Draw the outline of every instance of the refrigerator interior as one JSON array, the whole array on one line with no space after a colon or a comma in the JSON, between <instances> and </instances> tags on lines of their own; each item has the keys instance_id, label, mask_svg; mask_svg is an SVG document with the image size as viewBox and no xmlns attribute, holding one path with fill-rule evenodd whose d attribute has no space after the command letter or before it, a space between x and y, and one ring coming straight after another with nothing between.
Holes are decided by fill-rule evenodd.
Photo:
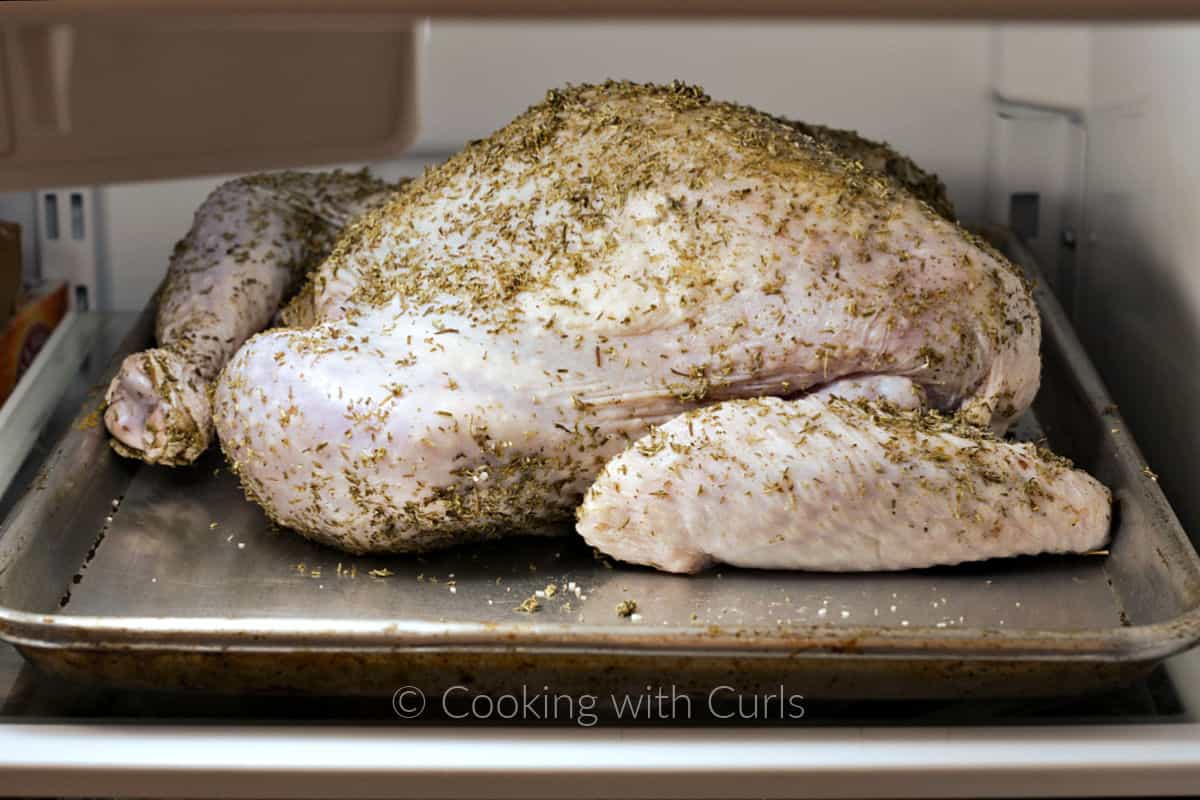
<instances>
[{"instance_id":1,"label":"refrigerator interior","mask_svg":"<svg viewBox=\"0 0 1200 800\"><path fill-rule=\"evenodd\" d=\"M499 126L557 84L609 78L700 83L711 95L885 140L943 179L964 223L1012 225L1033 250L1194 543L1200 526L1200 501L1189 460L1200 448L1200 427L1189 412L1200 403L1200 384L1190 368L1200 353L1200 270L1192 265L1200 242L1200 155L1192 143L1200 118L1200 25L768 22L507 22L426 22L421 37L418 140L405 157L369 165L384 178L414 173ZM769 760L778 745L779 764L800 754L830 775L851 775L865 763L894 763L889 790L916 795L1017 793L1020 771L1070 777L1042 792L1183 791L1183 771L1148 779L1156 762L1179 764L1200 738L1200 662L1195 651L1132 689L1096 700L1052 702L846 704L813 702L814 732L755 731L744 744L757 749L761 774L794 776L764 794L795 785L795 774ZM142 761L162 749L163 759L184 759L198 734L162 729L102 739L99 724L118 718L165 723L204 719L277 724L260 751L244 746L233 729L211 727L200 751L208 764L230 767L229 791L252 795L255 780L279 778L257 762L296 757L281 724L333 720L379 723L392 715L377 701L186 696L167 698L133 692L101 691L39 676L6 645L0 648L0 721L87 720L109 768L92 792L121 792L119 750L145 775L157 774ZM225 176L81 187L95 223L72 249L47 239L41 193L0 193L0 216L26 227L26 269L86 284L93 318L82 327L110 351L157 287L173 244L186 232L194 208ZM464 736L489 745L495 764L587 769L596 752L552 748L527 732L489 741L486 724L466 733L419 728L401 758L394 730L371 729L355 754L315 731L308 745L337 754L342 775L375 757L389 769L431 772ZM604 739L607 769L622 757L671 775L711 757L714 767L746 752L713 739L711 753L690 732L672 733L673 750L652 736ZM65 395L42 398L54 415L3 503L4 511L79 405L105 358L87 359ZM68 731L51 741L42 731L7 734L11 758L33 758L77 744ZM836 785L812 772L807 788L823 794L880 792L878 772ZM274 784L274 792L330 793L340 786L316 776L325 763L313 748L309 783ZM919 771L948 775L980 764L994 766L989 783L929 781ZM189 782L157 778L137 788L172 795L199 791ZM19 787L44 793L65 792L67 784L48 780L53 764ZM468 786L428 779L407 786L441 792ZM692 784L697 795L738 789L716 780ZM383 767L357 789L397 785ZM1013 725L1049 725L1044 736ZM641 788L686 791L679 782Z\"/></svg>"}]
</instances>

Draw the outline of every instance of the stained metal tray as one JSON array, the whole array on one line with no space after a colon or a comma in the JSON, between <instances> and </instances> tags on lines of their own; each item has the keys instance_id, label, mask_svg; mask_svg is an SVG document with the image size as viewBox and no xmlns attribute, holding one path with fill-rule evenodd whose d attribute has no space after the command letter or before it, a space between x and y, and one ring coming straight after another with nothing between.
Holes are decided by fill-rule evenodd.
<instances>
[{"instance_id":1,"label":"stained metal tray","mask_svg":"<svg viewBox=\"0 0 1200 800\"><path fill-rule=\"evenodd\" d=\"M724 569L692 577L673 576L598 560L577 538L509 540L422 557L355 558L271 528L257 507L246 501L216 453L185 470L147 467L114 456L95 420L98 391L0 531L0 634L45 670L81 679L137 687L192 687L228 691L388 692L409 683L430 692L460 683L478 691L509 691L526 684L562 692L640 691L648 684L701 693L724 684L746 693L786 687L814 698L1060 695L1107 688L1140 678L1162 659L1200 640L1200 562L1051 293L1042 287L1036 292L1044 323L1044 380L1035 408L1017 427L1021 438L1047 437L1049 444L1112 487L1118 507L1110 555L1022 558L895 574L811 574ZM151 315L146 313L116 356L149 345ZM531 615L514 609L552 582L559 590ZM1001 242L1010 257L1034 272L1027 250L1009 236ZM637 600L640 619L618 618L614 607L625 599Z\"/></svg>"}]
</instances>

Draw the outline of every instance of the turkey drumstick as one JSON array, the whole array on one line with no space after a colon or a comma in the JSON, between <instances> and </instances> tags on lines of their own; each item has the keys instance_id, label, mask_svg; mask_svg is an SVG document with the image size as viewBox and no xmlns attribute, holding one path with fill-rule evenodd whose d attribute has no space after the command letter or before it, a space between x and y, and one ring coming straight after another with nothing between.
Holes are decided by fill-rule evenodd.
<instances>
[{"instance_id":1,"label":"turkey drumstick","mask_svg":"<svg viewBox=\"0 0 1200 800\"><path fill-rule=\"evenodd\" d=\"M209 390L220 369L249 336L267 327L285 297L295 289L301 277L327 254L338 231L353 218L384 201L397 188L362 173L275 173L244 177L219 186L198 209L190 232L176 247L158 301L156 336L158 347L128 356L108 389L104 419L118 453L153 463L176 465L190 463L208 447L212 432Z\"/></svg>"}]
</instances>

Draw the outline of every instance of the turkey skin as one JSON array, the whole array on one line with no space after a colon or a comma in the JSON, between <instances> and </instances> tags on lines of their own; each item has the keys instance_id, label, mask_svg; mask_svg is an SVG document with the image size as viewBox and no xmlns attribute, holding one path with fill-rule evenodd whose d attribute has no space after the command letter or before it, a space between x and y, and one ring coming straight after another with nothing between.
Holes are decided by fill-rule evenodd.
<instances>
[{"instance_id":1,"label":"turkey skin","mask_svg":"<svg viewBox=\"0 0 1200 800\"><path fill-rule=\"evenodd\" d=\"M307 326L266 331L245 342L223 371L214 395L215 429L247 493L279 524L352 553L416 551L508 533L560 530L604 465L650 429L692 408L738 398L796 395L846 377L895 376L908 379L935 408L960 411L963 419L999 430L1030 404L1039 384L1039 320L1028 287L1004 258L910 193L900 181L847 156L792 124L738 105L713 101L696 87L610 83L555 91L504 128L414 180L350 227L288 312Z\"/></svg>"}]
</instances>

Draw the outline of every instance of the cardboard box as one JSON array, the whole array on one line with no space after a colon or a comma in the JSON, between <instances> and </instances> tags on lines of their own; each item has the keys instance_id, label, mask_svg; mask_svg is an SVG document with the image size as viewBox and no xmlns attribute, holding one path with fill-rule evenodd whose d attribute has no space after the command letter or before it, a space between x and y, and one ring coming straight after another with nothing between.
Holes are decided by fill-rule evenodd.
<instances>
[{"instance_id":1,"label":"cardboard box","mask_svg":"<svg viewBox=\"0 0 1200 800\"><path fill-rule=\"evenodd\" d=\"M0 331L8 323L16 308L21 287L22 267L21 227L14 222L0 221Z\"/></svg>"},{"instance_id":2,"label":"cardboard box","mask_svg":"<svg viewBox=\"0 0 1200 800\"><path fill-rule=\"evenodd\" d=\"M68 310L68 298L66 282L58 282L52 285L38 288L27 293L20 307L0 332L0 405L10 395L23 374L30 366Z\"/></svg>"}]
</instances>

